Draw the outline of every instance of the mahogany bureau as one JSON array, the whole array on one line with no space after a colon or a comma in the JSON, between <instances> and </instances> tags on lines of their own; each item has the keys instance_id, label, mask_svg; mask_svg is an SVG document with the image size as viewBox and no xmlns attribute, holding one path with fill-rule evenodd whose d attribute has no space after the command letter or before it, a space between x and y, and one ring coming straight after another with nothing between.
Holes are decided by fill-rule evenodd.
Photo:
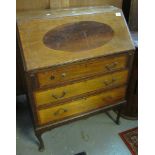
<instances>
[{"instance_id":1,"label":"mahogany bureau","mask_svg":"<svg viewBox=\"0 0 155 155\"><path fill-rule=\"evenodd\" d=\"M24 70L24 75L26 80L29 98L33 116L35 133L40 143L39 149L44 150L44 144L41 135L46 131L61 125L92 114L113 108L117 108L119 110L116 121L117 125L119 121L121 107L126 101L126 91L128 87L128 82L134 54L134 46L126 23L122 12L120 9L110 6L105 7L86 7L66 9L47 10L41 11L17 12L17 24L18 38Z\"/></svg>"}]
</instances>

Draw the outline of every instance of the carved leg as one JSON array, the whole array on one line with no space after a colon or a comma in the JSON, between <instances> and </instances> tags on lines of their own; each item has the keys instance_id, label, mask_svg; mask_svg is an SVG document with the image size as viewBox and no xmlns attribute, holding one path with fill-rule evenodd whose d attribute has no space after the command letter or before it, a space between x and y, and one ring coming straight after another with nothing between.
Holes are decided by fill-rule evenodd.
<instances>
[{"instance_id":1,"label":"carved leg","mask_svg":"<svg viewBox=\"0 0 155 155\"><path fill-rule=\"evenodd\" d=\"M36 137L38 138L39 144L39 151L41 152L45 151L43 150L45 149L43 140L41 136L42 136L42 133L36 133Z\"/></svg>"},{"instance_id":2,"label":"carved leg","mask_svg":"<svg viewBox=\"0 0 155 155\"><path fill-rule=\"evenodd\" d=\"M120 119L122 107L123 106L119 106L118 109L116 121L116 124L119 125L120 123Z\"/></svg>"}]
</instances>

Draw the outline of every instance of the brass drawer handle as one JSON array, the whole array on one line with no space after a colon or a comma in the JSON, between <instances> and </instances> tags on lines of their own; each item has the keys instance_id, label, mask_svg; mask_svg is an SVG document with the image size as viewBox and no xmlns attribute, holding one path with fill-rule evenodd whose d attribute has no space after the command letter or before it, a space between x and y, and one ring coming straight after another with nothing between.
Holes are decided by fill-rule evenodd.
<instances>
[{"instance_id":1,"label":"brass drawer handle","mask_svg":"<svg viewBox=\"0 0 155 155\"><path fill-rule=\"evenodd\" d=\"M50 80L54 80L55 78L55 76L51 75L50 78Z\"/></svg>"},{"instance_id":2,"label":"brass drawer handle","mask_svg":"<svg viewBox=\"0 0 155 155\"><path fill-rule=\"evenodd\" d=\"M66 94L66 92L64 90L60 96L59 96L52 94L52 97L56 98L54 99L59 99L63 98Z\"/></svg>"},{"instance_id":3,"label":"brass drawer handle","mask_svg":"<svg viewBox=\"0 0 155 155\"><path fill-rule=\"evenodd\" d=\"M54 114L56 116L61 114L67 112L67 109L61 108L57 110Z\"/></svg>"},{"instance_id":4,"label":"brass drawer handle","mask_svg":"<svg viewBox=\"0 0 155 155\"><path fill-rule=\"evenodd\" d=\"M113 71L118 64L118 62L114 62L110 64L108 64L105 66L108 71Z\"/></svg>"},{"instance_id":5,"label":"brass drawer handle","mask_svg":"<svg viewBox=\"0 0 155 155\"><path fill-rule=\"evenodd\" d=\"M104 80L104 84L107 86L114 84L116 82L116 78L112 78L112 80L110 81L106 80L105 82Z\"/></svg>"}]
</instances>

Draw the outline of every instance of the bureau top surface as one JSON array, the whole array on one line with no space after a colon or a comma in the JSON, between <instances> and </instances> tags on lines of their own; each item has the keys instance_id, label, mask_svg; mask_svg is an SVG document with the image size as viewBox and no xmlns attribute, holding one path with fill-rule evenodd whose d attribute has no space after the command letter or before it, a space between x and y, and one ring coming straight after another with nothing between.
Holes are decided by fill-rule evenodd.
<instances>
[{"instance_id":1,"label":"bureau top surface","mask_svg":"<svg viewBox=\"0 0 155 155\"><path fill-rule=\"evenodd\" d=\"M28 71L39 69L71 62L102 56L121 52L135 49L127 26L122 12L120 9L110 6L106 7L86 7L66 9L47 10L33 11L17 12L17 22L20 40L24 62L25 70Z\"/></svg>"}]
</instances>

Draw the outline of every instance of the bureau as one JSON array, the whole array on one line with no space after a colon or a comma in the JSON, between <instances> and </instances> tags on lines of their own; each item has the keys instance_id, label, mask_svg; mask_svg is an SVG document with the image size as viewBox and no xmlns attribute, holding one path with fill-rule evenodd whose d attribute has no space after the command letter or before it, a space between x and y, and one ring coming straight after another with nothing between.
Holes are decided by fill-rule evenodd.
<instances>
[{"instance_id":1,"label":"bureau","mask_svg":"<svg viewBox=\"0 0 155 155\"><path fill-rule=\"evenodd\" d=\"M23 63L24 75L27 87L27 91L33 118L35 134L39 141L39 150L44 150L44 144L41 136L44 132L69 122L106 110L113 108L117 108L118 112L115 123L119 124L120 113L122 105L126 103L126 94L128 86L128 80L130 75L134 52L134 46L126 23L122 12L120 9L110 6L105 7L87 7L64 9L32 11L18 12L17 15L17 36L20 49L20 55Z\"/></svg>"}]
</instances>

